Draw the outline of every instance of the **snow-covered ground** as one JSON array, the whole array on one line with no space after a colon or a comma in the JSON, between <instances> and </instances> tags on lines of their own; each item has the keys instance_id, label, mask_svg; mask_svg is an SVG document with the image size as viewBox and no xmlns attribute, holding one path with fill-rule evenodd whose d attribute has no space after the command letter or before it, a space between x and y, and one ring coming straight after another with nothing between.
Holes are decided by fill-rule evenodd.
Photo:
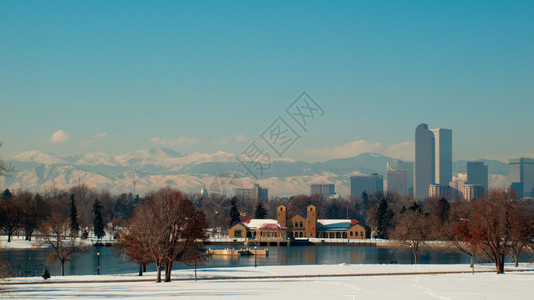
<instances>
[{"instance_id":1,"label":"snow-covered ground","mask_svg":"<svg viewBox=\"0 0 534 300\"><path fill-rule=\"evenodd\" d=\"M43 240L32 237L32 241L25 240L24 236L19 236L15 235L11 237L11 240L8 244L6 235L0 235L0 249L29 249L33 248L46 247L39 244L43 241ZM90 239L82 241L84 245L87 246L91 244Z\"/></svg>"},{"instance_id":2,"label":"snow-covered ground","mask_svg":"<svg viewBox=\"0 0 534 300\"><path fill-rule=\"evenodd\" d=\"M198 269L199 278L234 277L230 279L193 281L180 279L189 279L193 277L193 270L173 270L174 281L170 283L154 283L155 274L151 273L141 277L135 275L77 276L55 276L46 282L40 277L8 279L9 299L60 299L83 298L87 299L104 298L119 298L142 299L149 297L162 299L179 297L188 298L269 299L287 297L298 299L444 299L532 299L534 295L534 271L526 271L534 268L533 264L524 264L517 268L508 265L506 270L524 270L520 272L507 272L503 275L495 275L493 265L477 265L476 270L493 271L488 273L391 275L369 275L396 273L470 271L468 265L312 265L245 267ZM360 276L265 278L245 278L248 277L302 275L334 275L365 274ZM141 278L153 281L133 282L97 282L104 280L131 280ZM73 283L64 281L79 281Z\"/></svg>"}]
</instances>

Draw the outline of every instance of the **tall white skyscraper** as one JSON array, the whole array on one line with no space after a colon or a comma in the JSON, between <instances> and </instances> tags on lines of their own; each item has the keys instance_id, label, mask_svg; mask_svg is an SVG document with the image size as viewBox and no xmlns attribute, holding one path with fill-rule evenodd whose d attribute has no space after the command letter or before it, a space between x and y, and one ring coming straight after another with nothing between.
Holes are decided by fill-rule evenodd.
<instances>
[{"instance_id":1,"label":"tall white skyscraper","mask_svg":"<svg viewBox=\"0 0 534 300\"><path fill-rule=\"evenodd\" d=\"M438 185L447 186L452 179L452 130L439 128L430 130L433 132L435 140L435 179L434 183Z\"/></svg>"},{"instance_id":2,"label":"tall white skyscraper","mask_svg":"<svg viewBox=\"0 0 534 300\"><path fill-rule=\"evenodd\" d=\"M414 196L421 199L429 196L429 185L438 185L448 187L452 179L452 130L448 129L441 129L441 128L429 130L427 124L423 123L417 126L415 134L415 155L414 178Z\"/></svg>"},{"instance_id":3,"label":"tall white skyscraper","mask_svg":"<svg viewBox=\"0 0 534 300\"><path fill-rule=\"evenodd\" d=\"M414 176L414 197L422 199L428 197L429 191L429 186L435 182L435 140L433 132L429 130L427 124L421 123L423 124L418 125L415 132L415 153Z\"/></svg>"}]
</instances>

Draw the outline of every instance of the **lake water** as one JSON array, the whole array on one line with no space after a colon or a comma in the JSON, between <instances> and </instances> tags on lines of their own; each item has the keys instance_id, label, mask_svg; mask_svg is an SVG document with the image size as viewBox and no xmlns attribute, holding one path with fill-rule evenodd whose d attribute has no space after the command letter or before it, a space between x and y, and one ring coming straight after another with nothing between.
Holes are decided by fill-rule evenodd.
<instances>
[{"instance_id":1,"label":"lake water","mask_svg":"<svg viewBox=\"0 0 534 300\"><path fill-rule=\"evenodd\" d=\"M269 247L269 256L257 256L257 265L289 265L312 264L386 264L391 263L410 264L412 258L409 249L396 249L389 247L353 245L322 245L315 246ZM112 247L92 247L75 257L72 262L67 262L65 266L65 275L82 275L97 274L98 260L96 252L100 252L100 274L121 274L138 272L138 266L134 263L130 262L127 257L118 255L116 250ZM46 259L48 250L44 249L36 249L10 250L2 249L0 253L0 257L8 261L8 268L16 276L40 276L46 264L52 275L60 275L60 266L56 263L47 263ZM464 254L435 249L428 249L420 251L419 264L440 264L469 263L469 257ZM203 268L241 266L254 266L254 256L214 256ZM243 246L219 245L207 245L212 249L220 249L229 248L241 249ZM174 269L187 269L191 266L174 263ZM155 267L151 264L146 271L155 271Z\"/></svg>"}]
</instances>

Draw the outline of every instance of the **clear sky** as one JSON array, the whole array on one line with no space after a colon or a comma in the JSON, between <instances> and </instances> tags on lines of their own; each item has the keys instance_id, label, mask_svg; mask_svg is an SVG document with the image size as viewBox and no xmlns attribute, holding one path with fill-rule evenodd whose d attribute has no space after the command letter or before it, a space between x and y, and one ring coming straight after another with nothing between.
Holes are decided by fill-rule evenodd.
<instances>
[{"instance_id":1,"label":"clear sky","mask_svg":"<svg viewBox=\"0 0 534 300\"><path fill-rule=\"evenodd\" d=\"M431 128L453 129L454 159L498 158L502 160L519 155L534 155L534 1L189 1L0 1L0 139L3 143L0 153L4 157L35 149L61 155L83 152L119 153L160 146L183 152L241 152L252 140L260 140L260 134L305 90L325 111L324 116L311 123L308 132L284 154L288 157L308 161L318 161L370 151L412 159L415 126L424 122Z\"/></svg>"}]
</instances>

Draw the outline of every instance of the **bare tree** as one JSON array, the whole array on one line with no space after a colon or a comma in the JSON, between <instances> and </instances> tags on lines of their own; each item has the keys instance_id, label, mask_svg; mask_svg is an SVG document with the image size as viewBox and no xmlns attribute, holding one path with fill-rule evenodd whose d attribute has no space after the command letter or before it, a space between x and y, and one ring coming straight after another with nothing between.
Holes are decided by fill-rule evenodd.
<instances>
[{"instance_id":1,"label":"bare tree","mask_svg":"<svg viewBox=\"0 0 534 300\"><path fill-rule=\"evenodd\" d=\"M157 282L161 282L161 271L165 267L165 281L171 281L172 266L174 261L181 261L185 262L194 260L199 251L195 251L199 246L198 242L206 238L207 221L204 214L179 192L168 188L164 188L149 196L150 200L136 208L134 215L122 239L132 247L141 247L137 252L142 256L147 255L150 261L155 263L157 271Z\"/></svg>"},{"instance_id":2,"label":"bare tree","mask_svg":"<svg viewBox=\"0 0 534 300\"><path fill-rule=\"evenodd\" d=\"M0 227L8 236L8 242L11 242L11 238L13 234L17 229L21 227L23 216L23 210L22 206L15 197L11 197L7 198L0 199Z\"/></svg>"},{"instance_id":3,"label":"bare tree","mask_svg":"<svg viewBox=\"0 0 534 300\"><path fill-rule=\"evenodd\" d=\"M473 212L473 208L470 203L461 199L456 199L451 208L449 215L449 220L443 225L442 236L443 240L451 241L454 246L461 252L470 256L470 267L473 268L475 256L478 248L478 235L480 234L473 225L471 221Z\"/></svg>"},{"instance_id":4,"label":"bare tree","mask_svg":"<svg viewBox=\"0 0 534 300\"><path fill-rule=\"evenodd\" d=\"M23 191L25 192L17 193L16 199L22 204L22 212L21 225L24 230L26 240L31 241L32 236L34 232L42 223L45 219L49 211L43 198L38 194L32 195L34 194L28 191Z\"/></svg>"},{"instance_id":5,"label":"bare tree","mask_svg":"<svg viewBox=\"0 0 534 300\"><path fill-rule=\"evenodd\" d=\"M414 210L408 210L395 217L395 224L392 230L389 234L390 239L398 241L400 244L411 248L415 264L418 264L418 255L421 248L427 240L430 234L430 229L429 218L424 213Z\"/></svg>"},{"instance_id":6,"label":"bare tree","mask_svg":"<svg viewBox=\"0 0 534 300\"><path fill-rule=\"evenodd\" d=\"M87 227L91 224L93 219L91 210L92 208L93 202L97 194L96 190L83 183L81 183L74 186L69 189L69 194L74 194L76 200L76 204L78 212L79 220L79 225L82 227Z\"/></svg>"},{"instance_id":7,"label":"bare tree","mask_svg":"<svg viewBox=\"0 0 534 300\"><path fill-rule=\"evenodd\" d=\"M511 234L510 249L515 261L515 267L518 267L519 258L522 253L529 249L534 240L534 214L533 207L528 205L524 200L519 199L514 202L514 206L512 207L513 215L511 222L510 233Z\"/></svg>"},{"instance_id":8,"label":"bare tree","mask_svg":"<svg viewBox=\"0 0 534 300\"><path fill-rule=\"evenodd\" d=\"M136 224L133 222L138 222L142 219L138 218L135 218L128 224L127 228L122 229L119 233L120 237L119 247L121 252L122 253L129 257L130 261L137 263L139 267L139 276L143 276L143 268L152 262L150 253L147 252L148 248L143 245L144 240L143 242L140 238L144 232L143 231L139 232L142 228L142 224Z\"/></svg>"},{"instance_id":9,"label":"bare tree","mask_svg":"<svg viewBox=\"0 0 534 300\"><path fill-rule=\"evenodd\" d=\"M12 164L10 163L6 163L0 156L0 176L9 176L10 174L10 173L14 171L14 168ZM0 146L1 148L2 144L0 141Z\"/></svg>"},{"instance_id":10,"label":"bare tree","mask_svg":"<svg viewBox=\"0 0 534 300\"><path fill-rule=\"evenodd\" d=\"M474 210L472 222L475 231L480 233L476 237L478 246L480 244L480 250L491 260L495 263L497 274L503 274L504 270L505 256L509 253L512 240L513 240L512 233L513 220L515 217L515 206L519 200L514 192L508 191L492 190L485 197L478 200L474 205Z\"/></svg>"},{"instance_id":11,"label":"bare tree","mask_svg":"<svg viewBox=\"0 0 534 300\"><path fill-rule=\"evenodd\" d=\"M49 261L59 261L61 266L61 274L63 277L65 263L72 260L76 253L83 251L83 247L80 240L78 240L73 236L69 236L70 230L70 226L66 204L55 202L51 210L53 212L44 224L41 230L42 236L42 241L39 246L44 246L51 247L52 250L49 256Z\"/></svg>"}]
</instances>

